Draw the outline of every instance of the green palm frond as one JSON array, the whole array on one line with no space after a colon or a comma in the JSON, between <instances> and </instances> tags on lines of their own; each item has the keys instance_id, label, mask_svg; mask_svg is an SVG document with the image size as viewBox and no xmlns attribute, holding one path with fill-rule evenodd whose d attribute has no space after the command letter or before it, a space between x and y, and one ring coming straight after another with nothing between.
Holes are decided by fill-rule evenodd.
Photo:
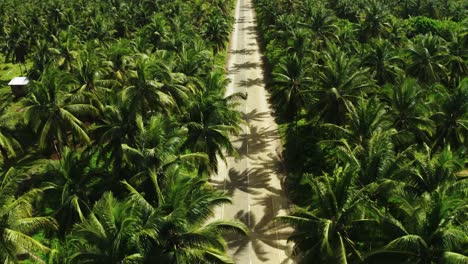
<instances>
[{"instance_id":1,"label":"green palm frond","mask_svg":"<svg viewBox=\"0 0 468 264\"><path fill-rule=\"evenodd\" d=\"M454 252L444 252L441 259L441 263L446 264L467 264L468 262L468 257L462 254Z\"/></svg>"}]
</instances>

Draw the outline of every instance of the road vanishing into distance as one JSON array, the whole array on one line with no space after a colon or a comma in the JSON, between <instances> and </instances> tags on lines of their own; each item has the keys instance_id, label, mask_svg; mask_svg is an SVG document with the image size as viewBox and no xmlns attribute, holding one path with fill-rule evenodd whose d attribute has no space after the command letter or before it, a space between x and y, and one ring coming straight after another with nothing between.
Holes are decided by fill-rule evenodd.
<instances>
[{"instance_id":1,"label":"road vanishing into distance","mask_svg":"<svg viewBox=\"0 0 468 264\"><path fill-rule=\"evenodd\" d=\"M211 180L218 188L232 195L232 204L223 206L216 209L216 219L238 219L246 224L250 233L248 237L236 236L228 239L229 253L238 264L264 263L272 263L276 264L293 263L290 257L292 245L287 243L287 238L292 230L283 226L274 220L276 216L286 214L287 202L285 195L282 189L282 181L285 176L280 157L281 145L277 125L272 114L271 107L268 101L269 95L265 88L263 76L263 67L257 39L255 16L251 0L238 0L236 5L234 30L231 39L227 69L229 78L231 82L226 91L226 96L237 92L248 93L247 100L239 99L238 109L242 114L245 122L242 126L243 130L239 135L232 138L233 143L239 154L238 157L227 157L227 164L220 162L218 174L213 176Z\"/></svg>"}]
</instances>

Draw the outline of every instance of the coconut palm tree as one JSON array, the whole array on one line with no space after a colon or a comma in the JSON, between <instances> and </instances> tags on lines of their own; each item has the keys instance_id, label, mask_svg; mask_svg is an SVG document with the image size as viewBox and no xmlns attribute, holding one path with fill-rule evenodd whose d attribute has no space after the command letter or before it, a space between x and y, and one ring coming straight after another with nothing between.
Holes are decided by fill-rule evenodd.
<instances>
[{"instance_id":1,"label":"coconut palm tree","mask_svg":"<svg viewBox=\"0 0 468 264\"><path fill-rule=\"evenodd\" d=\"M125 160L130 173L129 182L137 186L141 186L140 190L144 190L147 194L154 191L153 185L162 190L167 179L166 173L171 168L190 164L190 161L197 161L201 164L206 163L206 155L202 153L188 153L184 154L181 150L182 147L185 131L172 122L159 115L151 118L147 125L141 131L138 137L138 144L134 147L124 144L123 143L122 148Z\"/></svg>"},{"instance_id":2,"label":"coconut palm tree","mask_svg":"<svg viewBox=\"0 0 468 264\"><path fill-rule=\"evenodd\" d=\"M371 137L364 146L358 145L351 145L345 140L341 140L337 142L329 142L334 144L330 146L335 146L336 150L332 152L337 161L350 166L356 170L359 177L359 184L366 186L376 181L384 179L392 179L399 178L406 174L410 173L409 168L408 155L414 149L408 148L398 153L395 152L392 140L397 131L391 129L386 131L378 130L373 133Z\"/></svg>"},{"instance_id":3,"label":"coconut palm tree","mask_svg":"<svg viewBox=\"0 0 468 264\"><path fill-rule=\"evenodd\" d=\"M132 51L132 47L130 43L123 38L115 43L112 43L104 53L106 58L103 62L104 66L105 78L107 80L116 80L119 84L117 88L123 88L127 83L127 79L130 75L129 73L134 67L134 60L130 55Z\"/></svg>"},{"instance_id":4,"label":"coconut palm tree","mask_svg":"<svg viewBox=\"0 0 468 264\"><path fill-rule=\"evenodd\" d=\"M168 63L163 63L164 59L155 58L156 63L151 64L150 71L152 76L159 81L162 85L160 89L164 93L170 96L174 101L175 110L181 110L184 106L190 94L189 83L189 79L183 73L175 72L172 65Z\"/></svg>"},{"instance_id":5,"label":"coconut palm tree","mask_svg":"<svg viewBox=\"0 0 468 264\"><path fill-rule=\"evenodd\" d=\"M101 118L92 131L92 134L102 149L103 154L106 153L109 155L102 155L102 159L110 166L112 163L113 175L118 176L123 164L123 150L122 146L126 144L131 146L135 146L139 134L143 127L141 118L135 117L130 111L130 107L118 97L116 97L112 104L104 107Z\"/></svg>"},{"instance_id":6,"label":"coconut palm tree","mask_svg":"<svg viewBox=\"0 0 468 264\"><path fill-rule=\"evenodd\" d=\"M42 149L46 149L52 147L60 157L61 148L69 142L69 134L71 134L74 145L81 143L90 143L90 139L87 133L85 125L79 118L85 116L97 116L97 110L94 106L84 103L74 102L72 96L68 93L71 80L66 74L55 69L49 68L38 82L33 82L32 89L29 95L24 101L25 108L23 109L25 122L31 126L33 130L39 134L38 146Z\"/></svg>"},{"instance_id":7,"label":"coconut palm tree","mask_svg":"<svg viewBox=\"0 0 468 264\"><path fill-rule=\"evenodd\" d=\"M212 56L211 52L207 49L204 41L199 38L194 38L191 42L181 46L181 51L177 53L177 59L174 70L178 72L182 73L190 77L200 77L200 75L205 74L209 72L208 68L210 67L210 61L212 61Z\"/></svg>"},{"instance_id":8,"label":"coconut palm tree","mask_svg":"<svg viewBox=\"0 0 468 264\"><path fill-rule=\"evenodd\" d=\"M279 219L288 223L295 227L295 231L288 240L295 241L294 252L299 258L301 263L310 263L318 261L322 263L345 263L362 260L363 254L359 249L358 243L350 236L354 229L376 222L372 219L373 211L372 204L367 202L365 193L357 188L355 184L357 177L356 171L348 167L343 168L339 167L333 171L333 175L325 174L319 177L306 176L305 180L310 190L310 206L303 208L297 208L290 216L280 216Z\"/></svg>"},{"instance_id":9,"label":"coconut palm tree","mask_svg":"<svg viewBox=\"0 0 468 264\"><path fill-rule=\"evenodd\" d=\"M283 107L284 114L288 120L295 120L296 125L299 118L299 115L307 103L307 95L312 85L312 79L310 78L311 66L306 62L301 59L295 54L293 54L285 58L283 62L279 64L277 69L273 73L275 88L273 94L273 99L275 102Z\"/></svg>"},{"instance_id":10,"label":"coconut palm tree","mask_svg":"<svg viewBox=\"0 0 468 264\"><path fill-rule=\"evenodd\" d=\"M140 263L144 256L138 250L135 244L136 240L135 235L139 232L138 219L135 213L132 205L125 201L118 201L111 192L105 192L101 199L94 204L93 209L89 216L80 223L77 223L72 229L67 242L72 253L67 258L68 263Z\"/></svg>"},{"instance_id":11,"label":"coconut palm tree","mask_svg":"<svg viewBox=\"0 0 468 264\"><path fill-rule=\"evenodd\" d=\"M296 17L290 14L280 14L276 19L274 26L275 31L275 35L282 41L280 42L288 43L289 38L293 35L293 31L299 29L297 26L298 22ZM310 35L310 30L306 32Z\"/></svg>"},{"instance_id":12,"label":"coconut palm tree","mask_svg":"<svg viewBox=\"0 0 468 264\"><path fill-rule=\"evenodd\" d=\"M434 191L424 193L420 196L415 196L400 189L395 190L390 202L395 209L393 213L397 219L391 220L393 231L388 234L390 238L387 244L381 248L370 252L366 257L366 263L466 263L466 246L468 242L468 237L463 226L466 222L462 215L466 213L465 201L466 197L466 180L437 187Z\"/></svg>"},{"instance_id":13,"label":"coconut palm tree","mask_svg":"<svg viewBox=\"0 0 468 264\"><path fill-rule=\"evenodd\" d=\"M158 49L163 48L167 39L170 35L169 33L169 29L166 17L160 13L155 13L146 24L147 25L140 30L141 35L140 36L147 42L152 46L152 50L153 52Z\"/></svg>"},{"instance_id":14,"label":"coconut palm tree","mask_svg":"<svg viewBox=\"0 0 468 264\"><path fill-rule=\"evenodd\" d=\"M437 36L435 36L428 34L430 35L420 35L414 38L410 42L406 51L409 58L409 60L406 71L413 76L422 82L426 83L439 82L447 79L447 69L445 65L448 62L449 56L446 44L444 40Z\"/></svg>"},{"instance_id":15,"label":"coconut palm tree","mask_svg":"<svg viewBox=\"0 0 468 264\"><path fill-rule=\"evenodd\" d=\"M1 172L0 197L0 261L3 263L18 263L20 259L28 258L40 263L41 259L40 255L49 251L49 247L32 237L35 233L41 230L53 230L58 228L57 224L53 218L36 216L33 209L33 202L49 187L41 188L33 188L23 193L18 192L19 185L26 179L26 175L18 173L13 167L6 171Z\"/></svg>"},{"instance_id":16,"label":"coconut palm tree","mask_svg":"<svg viewBox=\"0 0 468 264\"><path fill-rule=\"evenodd\" d=\"M389 116L393 123L393 127L398 130L397 140L399 144L408 145L415 141L419 143L428 142L434 131L434 124L429 117L431 113L429 105L424 100L426 91L420 87L415 79L408 78L403 80L400 84L387 86L384 94L389 105Z\"/></svg>"},{"instance_id":17,"label":"coconut palm tree","mask_svg":"<svg viewBox=\"0 0 468 264\"><path fill-rule=\"evenodd\" d=\"M102 98L100 101L104 99L106 94L108 94L111 90L109 89L119 83L117 83L111 80L106 80L103 78L104 68L101 64L101 58L99 58L99 55L96 55L96 51L91 52L87 50L82 50L78 55L76 60L76 64L75 79L78 84L77 92L86 93L90 93L94 95L97 99Z\"/></svg>"},{"instance_id":18,"label":"coconut palm tree","mask_svg":"<svg viewBox=\"0 0 468 264\"><path fill-rule=\"evenodd\" d=\"M447 68L449 72L450 84L454 86L458 85L462 78L468 75L468 65L465 63L468 59L468 32L464 31L466 32L453 33L450 40L448 44L448 48L450 55L449 62Z\"/></svg>"},{"instance_id":19,"label":"coconut palm tree","mask_svg":"<svg viewBox=\"0 0 468 264\"><path fill-rule=\"evenodd\" d=\"M95 151L91 149L81 152L75 152L68 148L64 148L61 159L57 160L50 160L46 161L42 169L39 170L39 174L48 181L50 181L54 189L50 191L50 196L55 198L49 200L49 206L54 210L53 214L60 225L60 235L64 236L67 231L78 221L83 220L90 211L92 202L99 198L98 194L93 191L99 189L102 184L113 184L108 182L104 183L106 174L99 165L95 163Z\"/></svg>"},{"instance_id":20,"label":"coconut palm tree","mask_svg":"<svg viewBox=\"0 0 468 264\"><path fill-rule=\"evenodd\" d=\"M336 38L336 33L338 29L335 23L336 18L331 10L322 5L318 4L314 1L305 1L302 7L302 12L305 19L301 25L311 30L315 34L314 38L317 43L317 46L319 50L324 47L325 42L328 40L332 40Z\"/></svg>"},{"instance_id":21,"label":"coconut palm tree","mask_svg":"<svg viewBox=\"0 0 468 264\"><path fill-rule=\"evenodd\" d=\"M217 53L224 49L225 45L228 41L231 28L229 21L225 17L218 15L211 15L213 16L208 16L204 26L204 30L203 35L213 46L213 52Z\"/></svg>"},{"instance_id":22,"label":"coconut palm tree","mask_svg":"<svg viewBox=\"0 0 468 264\"><path fill-rule=\"evenodd\" d=\"M17 119L17 115L11 114L7 114L2 111L0 114L0 153L2 157L2 164L4 167L9 165L9 160L17 155L21 150L21 145L17 139L14 135L15 128Z\"/></svg>"},{"instance_id":23,"label":"coconut palm tree","mask_svg":"<svg viewBox=\"0 0 468 264\"><path fill-rule=\"evenodd\" d=\"M136 70L129 80L129 85L122 90L122 100L130 105L130 110L133 115L141 115L146 121L151 112L162 112L169 113L174 106L174 99L160 89L165 85L152 77L150 68L151 64L148 58L143 57L136 62Z\"/></svg>"},{"instance_id":24,"label":"coconut palm tree","mask_svg":"<svg viewBox=\"0 0 468 264\"><path fill-rule=\"evenodd\" d=\"M340 126L332 124L325 124L322 126L329 128L337 134L333 137L338 139L345 138L349 143L366 148L369 141L376 132L390 129L390 124L386 115L387 111L386 107L375 97L368 100L361 98L359 100L356 107L350 103L350 111L347 115L348 119L346 126Z\"/></svg>"},{"instance_id":25,"label":"coconut palm tree","mask_svg":"<svg viewBox=\"0 0 468 264\"><path fill-rule=\"evenodd\" d=\"M45 41L40 41L38 40L33 49L33 51L30 58L33 63L29 70L28 75L29 76L34 79L38 79L52 61L53 59L53 54L49 47L49 44Z\"/></svg>"},{"instance_id":26,"label":"coconut palm tree","mask_svg":"<svg viewBox=\"0 0 468 264\"><path fill-rule=\"evenodd\" d=\"M196 94L188 108L187 112L187 116L184 121L188 130L186 139L184 143L183 147L194 153L205 153L208 157L208 164L204 165L200 163L199 172L199 176L205 172L217 172L218 157L225 161L225 155L234 154L235 151L229 138L230 134L237 133L240 129L241 117L238 111L233 110L236 104L233 100L237 95L224 98L219 98L219 91L224 89L227 85L227 80L220 72L215 72L210 75L199 82L201 92Z\"/></svg>"},{"instance_id":27,"label":"coconut palm tree","mask_svg":"<svg viewBox=\"0 0 468 264\"><path fill-rule=\"evenodd\" d=\"M412 173L408 174L411 176L412 180L408 182L408 187L412 187L417 193L431 192L435 191L440 186L453 184L459 179L455 174L463 169L463 161L461 160L451 151L450 146L448 146L438 153L432 154L429 146L425 145L423 151L413 153L414 157L412 165Z\"/></svg>"},{"instance_id":28,"label":"coconut palm tree","mask_svg":"<svg viewBox=\"0 0 468 264\"><path fill-rule=\"evenodd\" d=\"M52 54L54 54L56 64L60 70L68 71L72 70L73 63L78 55L78 40L77 35L73 34L73 27L69 26L67 30L61 31L58 36L52 36L52 41L53 39L54 46L49 49Z\"/></svg>"},{"instance_id":29,"label":"coconut palm tree","mask_svg":"<svg viewBox=\"0 0 468 264\"><path fill-rule=\"evenodd\" d=\"M139 192L132 186L125 182L124 183L130 193L130 198L133 204L141 226L135 235L138 247L142 249L145 257L143 263L151 263L155 259L167 263L228 263L232 262L226 254L226 243L221 235L232 232L243 234L247 233L245 226L239 222L222 220L214 221L209 221L215 206L230 202L228 197L212 189L205 181L190 177L183 177L176 169L173 175L169 176L165 190L155 190L160 198L157 202L150 196Z\"/></svg>"},{"instance_id":30,"label":"coconut palm tree","mask_svg":"<svg viewBox=\"0 0 468 264\"><path fill-rule=\"evenodd\" d=\"M371 73L379 85L382 85L389 82L393 83L402 72L401 68L400 68L403 64L403 60L396 53L394 48L389 42L385 40L380 39L372 42L371 43L370 49L367 53L362 62L363 66L369 67Z\"/></svg>"},{"instance_id":31,"label":"coconut palm tree","mask_svg":"<svg viewBox=\"0 0 468 264\"><path fill-rule=\"evenodd\" d=\"M363 8L363 17L359 24L360 30L361 38L366 41L372 38L379 37L385 35L386 31L390 28L389 20L389 16L387 11L386 6L379 2L374 0L365 1Z\"/></svg>"},{"instance_id":32,"label":"coconut palm tree","mask_svg":"<svg viewBox=\"0 0 468 264\"><path fill-rule=\"evenodd\" d=\"M441 102L440 111L433 114L431 118L436 122L437 126L434 145L436 149L441 148L444 142L453 146L466 145L468 142L466 138L468 134L468 78L464 78L455 89L454 91L444 91L435 97L436 102Z\"/></svg>"},{"instance_id":33,"label":"coconut palm tree","mask_svg":"<svg viewBox=\"0 0 468 264\"><path fill-rule=\"evenodd\" d=\"M374 85L372 81L368 78L368 70L359 67L359 61L354 57L350 57L336 47L330 45L330 51L322 53L323 65L319 66L317 71L316 82L314 86L311 90L313 100L310 106L309 113L318 116L318 118L329 123L341 124L344 122L346 114L349 110L349 105L353 103L362 93L370 92Z\"/></svg>"}]
</instances>

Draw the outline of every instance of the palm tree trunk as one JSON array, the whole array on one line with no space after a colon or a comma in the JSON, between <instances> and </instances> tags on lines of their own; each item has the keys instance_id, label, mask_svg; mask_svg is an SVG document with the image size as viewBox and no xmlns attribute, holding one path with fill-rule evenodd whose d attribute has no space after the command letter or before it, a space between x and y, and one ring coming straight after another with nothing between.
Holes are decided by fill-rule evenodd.
<instances>
[{"instance_id":1,"label":"palm tree trunk","mask_svg":"<svg viewBox=\"0 0 468 264\"><path fill-rule=\"evenodd\" d=\"M53 140L54 151L55 150L59 160L61 160L61 154L60 149L59 151L60 146L57 146L55 138Z\"/></svg>"}]
</instances>

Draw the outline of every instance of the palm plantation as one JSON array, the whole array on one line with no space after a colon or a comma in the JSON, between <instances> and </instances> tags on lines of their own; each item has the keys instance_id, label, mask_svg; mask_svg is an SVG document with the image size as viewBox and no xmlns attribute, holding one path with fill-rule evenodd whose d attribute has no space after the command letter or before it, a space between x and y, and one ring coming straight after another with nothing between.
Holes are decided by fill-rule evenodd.
<instances>
[{"instance_id":1,"label":"palm plantation","mask_svg":"<svg viewBox=\"0 0 468 264\"><path fill-rule=\"evenodd\" d=\"M236 220L213 220L215 208L232 202L228 194L216 189L208 179L219 170L219 162L238 155L230 136L241 133L242 115L236 109L244 94L223 95L228 84L225 67L235 4L234 0L114 1L88 0L58 1L53 0L35 1L3 0L0 6L0 263L234 263L228 253L228 237L248 235L247 226ZM334 0L303 1L291 0L253 0L258 27L249 34L258 34L264 52L265 70L284 146L282 154L287 175L284 185L292 205L287 214L274 220L295 229L288 241L293 245L294 262L302 263L468 263L467 175L468 127L468 39L467 5L464 1ZM19 74L31 79L26 97L14 98L6 83Z\"/></svg>"},{"instance_id":2,"label":"palm plantation","mask_svg":"<svg viewBox=\"0 0 468 264\"><path fill-rule=\"evenodd\" d=\"M166 263L232 263L223 234L233 233L243 237L248 232L241 222L212 220L214 207L231 202L227 195L214 189L208 182L209 174L216 171L216 157L235 152L228 137L239 130L240 115L234 108L234 100L223 97L226 84L223 68L227 43L232 24L233 1L219 1L197 8L191 2L177 1L74 1L68 4L60 2L25 3L15 0L0 3L0 16L3 23L0 32L0 50L4 63L22 63L32 84L26 97L17 99L4 93L0 122L0 164L2 229L0 255L1 263L153 263L155 259ZM16 7L21 4L24 8L19 11Z\"/></svg>"},{"instance_id":3,"label":"palm plantation","mask_svg":"<svg viewBox=\"0 0 468 264\"><path fill-rule=\"evenodd\" d=\"M259 30L263 42L268 73L273 77L269 85L283 132L282 137L285 148L283 152L288 173L286 185L290 198L295 205L288 216L282 216L279 220L295 228L290 238L298 263L468 263L466 205L467 125L466 86L467 80L466 5L455 1L397 1L361 0L279 1L255 0ZM288 128L295 123L294 130Z\"/></svg>"}]
</instances>

